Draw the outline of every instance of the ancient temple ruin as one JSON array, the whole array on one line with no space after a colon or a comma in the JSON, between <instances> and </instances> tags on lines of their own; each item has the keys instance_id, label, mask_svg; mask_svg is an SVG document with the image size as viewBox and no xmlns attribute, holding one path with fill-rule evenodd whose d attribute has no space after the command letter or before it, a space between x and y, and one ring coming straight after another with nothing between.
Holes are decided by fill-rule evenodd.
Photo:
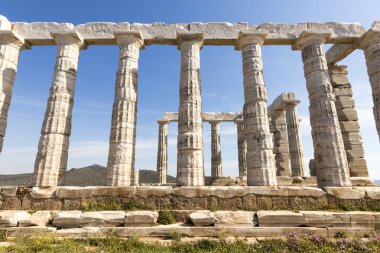
<instances>
[{"instance_id":1,"label":"ancient temple ruin","mask_svg":"<svg viewBox=\"0 0 380 253\"><path fill-rule=\"evenodd\" d=\"M347 67L336 64L355 49L364 49L374 101L374 115L378 131L380 133L378 58L380 24L376 21L368 31L358 24L329 22L325 23L275 24L267 23L257 26L250 26L246 23L205 23L171 24L88 23L75 26L67 23L38 22L34 23L11 22L2 16L0 20L1 56L1 106L0 147L2 147L20 51L30 49L35 46L57 45L56 63L35 163L33 186L53 186L60 185L67 167L68 153L76 75L79 54L89 46L114 45L119 47L119 62L115 86L115 96L112 114L107 171L107 186L129 186L135 183L135 159L138 67L139 51L150 45L157 44L177 46L181 54L180 96L178 113L164 117L159 123L160 127L157 166L160 173L160 183L165 183L166 163L166 130L168 121L178 121L177 166L177 186L205 186L203 154L203 121L210 122L212 130L212 177L220 177L222 173L219 137L219 119L208 119L211 115L202 112L199 53L203 46L228 45L242 53L244 89L244 107L240 116L227 119L237 124L239 140L239 177L245 177L248 186L277 186L277 176L306 177L306 169L295 106L299 103L291 93L281 95L268 107L260 47L268 45L290 45L293 50L301 50L305 76L309 97L314 157L310 164L319 186L334 186L349 187L353 178L369 179L351 87L347 75ZM325 55L324 43L335 44Z\"/></svg>"},{"instance_id":2,"label":"ancient temple ruin","mask_svg":"<svg viewBox=\"0 0 380 253\"><path fill-rule=\"evenodd\" d=\"M245 23L203 23L153 24L97 22L75 25L67 23L41 22L12 22L0 15L0 153L3 147L8 115L20 52L40 46L57 45L57 53L53 76L34 167L33 187L17 186L0 187L0 226L6 226L8 234L15 236L44 232L64 237L71 236L105 235L111 232L124 236L167 236L176 231L189 236L217 236L224 233L234 236L280 236L296 232L324 234L330 236L343 232L363 236L380 229L380 187L372 187L366 163L358 118L347 68L337 63L355 50L364 50L373 98L373 112L379 137L380 134L380 21L375 21L369 30L356 23L327 22L322 23L274 24L249 25ZM107 169L107 186L61 186L67 166L76 76L80 52L88 47L110 45L119 47L119 63L116 77ZM154 44L177 46L181 57L178 112L164 114L158 121L157 185L138 185L138 171L135 167L139 51ZM243 70L244 104L242 112L228 113L202 112L202 99L200 77L200 51L202 47L224 45L241 52ZM309 106L314 152L314 160L305 161L297 111L299 101L293 92L278 94L272 104L268 105L260 48L270 45L281 45L301 52L309 101L301 101ZM236 183L232 185L219 184L223 176L222 150L220 144L220 122L228 122L236 124L239 165L236 169ZM166 183L168 154L167 143L168 123L178 121L177 158L177 184L171 185ZM211 177L205 177L204 167L203 122L211 123ZM175 216L178 226L155 226L160 213L169 211ZM324 44L335 44L325 53ZM306 174L309 161L310 177ZM58 210L53 216L49 210ZM26 210L39 210L32 214ZM339 210L344 212L325 211Z\"/></svg>"}]
</instances>

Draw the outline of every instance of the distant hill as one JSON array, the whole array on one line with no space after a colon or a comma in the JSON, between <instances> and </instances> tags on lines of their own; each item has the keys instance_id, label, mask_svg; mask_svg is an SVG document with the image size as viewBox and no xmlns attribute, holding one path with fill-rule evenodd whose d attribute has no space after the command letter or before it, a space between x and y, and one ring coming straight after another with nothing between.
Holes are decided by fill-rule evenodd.
<instances>
[{"instance_id":1,"label":"distant hill","mask_svg":"<svg viewBox=\"0 0 380 253\"><path fill-rule=\"evenodd\" d=\"M95 164L90 166L76 169L76 167L66 172L66 176L65 185L72 186L97 186L106 185L106 168L99 165ZM25 174L4 175L0 175L0 186L10 186L14 185L21 186L30 186L32 178L32 173L23 173ZM156 171L148 170L140 170L140 183L148 184L157 182L157 175ZM168 175L167 180L168 183L173 183L177 180L173 177Z\"/></svg>"}]
</instances>

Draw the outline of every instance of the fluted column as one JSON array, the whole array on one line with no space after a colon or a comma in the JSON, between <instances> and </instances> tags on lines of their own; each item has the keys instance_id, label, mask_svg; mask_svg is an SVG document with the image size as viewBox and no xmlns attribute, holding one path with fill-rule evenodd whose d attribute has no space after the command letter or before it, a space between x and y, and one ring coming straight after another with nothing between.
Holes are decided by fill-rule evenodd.
<instances>
[{"instance_id":1,"label":"fluted column","mask_svg":"<svg viewBox=\"0 0 380 253\"><path fill-rule=\"evenodd\" d=\"M286 111L286 117L288 137L290 157L292 177L306 177L306 169L301 136L299 120L295 106L300 102L294 102L292 103L287 103L285 113Z\"/></svg>"},{"instance_id":2,"label":"fluted column","mask_svg":"<svg viewBox=\"0 0 380 253\"><path fill-rule=\"evenodd\" d=\"M144 47L144 42L140 33L136 31L115 33L114 36L119 47L119 62L115 85L115 96L113 106L108 160L107 169L107 185L112 186L129 186L134 184L135 164L135 152L136 130L138 86L138 65L139 51Z\"/></svg>"},{"instance_id":3,"label":"fluted column","mask_svg":"<svg viewBox=\"0 0 380 253\"><path fill-rule=\"evenodd\" d=\"M177 32L178 46L181 52L181 63L180 86L178 125L177 160L177 184L185 186L200 186L204 185L204 170L203 147L203 133L202 118L201 91L200 68L200 50L203 44L203 33L181 32Z\"/></svg>"},{"instance_id":4,"label":"fluted column","mask_svg":"<svg viewBox=\"0 0 380 253\"><path fill-rule=\"evenodd\" d=\"M288 132L287 128L285 111L274 111L270 117L270 121L271 125L270 127L273 134L273 143L274 145L273 152L275 155L276 169L276 175L279 176L291 177L292 175L291 170L290 157L288 137Z\"/></svg>"},{"instance_id":5,"label":"fluted column","mask_svg":"<svg viewBox=\"0 0 380 253\"><path fill-rule=\"evenodd\" d=\"M380 31L371 29L362 36L362 41L360 42L360 46L364 51L369 79L371 85L373 101L374 106L373 107L373 112L375 120L377 132L380 139Z\"/></svg>"},{"instance_id":6,"label":"fluted column","mask_svg":"<svg viewBox=\"0 0 380 253\"><path fill-rule=\"evenodd\" d=\"M7 123L8 111L10 106L13 88L16 75L19 56L20 50L28 47L24 40L21 36L16 33L9 30L0 30L0 153L2 152L3 140L5 136Z\"/></svg>"},{"instance_id":7,"label":"fluted column","mask_svg":"<svg viewBox=\"0 0 380 253\"><path fill-rule=\"evenodd\" d=\"M302 58L304 65L304 72L306 79L309 96L310 104L309 108L315 159L317 182L319 186L351 186L350 178L347 160L338 119L335 104L335 99L329 77L328 70L323 44L329 36L328 34L318 33L303 32L295 43L293 49L297 49L302 50Z\"/></svg>"},{"instance_id":8,"label":"fluted column","mask_svg":"<svg viewBox=\"0 0 380 253\"><path fill-rule=\"evenodd\" d=\"M237 136L238 156L239 176L240 177L246 179L247 177L247 163L246 159L247 147L244 132L244 123L242 119L237 119L236 118L235 123L237 127Z\"/></svg>"},{"instance_id":9,"label":"fluted column","mask_svg":"<svg viewBox=\"0 0 380 253\"><path fill-rule=\"evenodd\" d=\"M34 186L54 186L63 184L65 174L67 167L69 140L71 129L72 112L74 100L75 86L78 65L79 51L85 45L82 38L77 32L52 32L51 34L57 45L57 54L53 78L43 124L34 168L33 183Z\"/></svg>"},{"instance_id":10,"label":"fluted column","mask_svg":"<svg viewBox=\"0 0 380 253\"><path fill-rule=\"evenodd\" d=\"M355 101L353 98L353 92L348 77L348 71L347 66L341 65L329 65L329 71L331 83L336 97L336 101L335 103L341 130L349 168L351 177L369 177L366 161L364 157L364 149L361 136L358 115L355 105Z\"/></svg>"},{"instance_id":11,"label":"fluted column","mask_svg":"<svg viewBox=\"0 0 380 253\"><path fill-rule=\"evenodd\" d=\"M157 160L157 169L158 183L161 184L166 184L167 182L167 154L168 156L167 145L168 125L169 121L165 120L161 120L157 121L159 125L158 143Z\"/></svg>"},{"instance_id":12,"label":"fluted column","mask_svg":"<svg viewBox=\"0 0 380 253\"><path fill-rule=\"evenodd\" d=\"M220 132L220 123L215 121L216 122L212 121L210 122L211 126L211 175L213 178L222 177L222 158L221 153Z\"/></svg>"},{"instance_id":13,"label":"fluted column","mask_svg":"<svg viewBox=\"0 0 380 253\"><path fill-rule=\"evenodd\" d=\"M270 132L267 111L267 94L263 76L263 69L261 57L261 47L266 37L266 33L248 32L240 32L236 47L238 50L242 50L244 83L244 94L245 102L243 111L244 123L244 131L247 144L247 185L275 186L277 184L275 163L274 158L272 137Z\"/></svg>"}]
</instances>

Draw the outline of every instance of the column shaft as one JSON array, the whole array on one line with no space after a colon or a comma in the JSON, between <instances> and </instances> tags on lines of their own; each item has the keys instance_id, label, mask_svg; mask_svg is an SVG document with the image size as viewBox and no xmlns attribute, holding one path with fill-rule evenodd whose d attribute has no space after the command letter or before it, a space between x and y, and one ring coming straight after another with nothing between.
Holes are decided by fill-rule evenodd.
<instances>
[{"instance_id":1,"label":"column shaft","mask_svg":"<svg viewBox=\"0 0 380 253\"><path fill-rule=\"evenodd\" d=\"M158 183L161 184L166 184L167 182L167 157L168 153L167 148L168 123L168 121L159 121L158 147L157 158L157 169Z\"/></svg>"},{"instance_id":2,"label":"column shaft","mask_svg":"<svg viewBox=\"0 0 380 253\"><path fill-rule=\"evenodd\" d=\"M270 118L271 126L271 131L273 134L273 145L274 143L273 153L275 154L276 170L277 168L276 175L281 176L291 177L292 175L291 171L290 158L289 147L288 136L288 132L286 122L286 116L284 111L274 111Z\"/></svg>"},{"instance_id":3,"label":"column shaft","mask_svg":"<svg viewBox=\"0 0 380 253\"><path fill-rule=\"evenodd\" d=\"M222 177L222 158L221 154L220 133L220 126L219 122L210 122L211 126L211 155L212 153L211 160L211 175L213 178Z\"/></svg>"},{"instance_id":4,"label":"column shaft","mask_svg":"<svg viewBox=\"0 0 380 253\"><path fill-rule=\"evenodd\" d=\"M373 101L374 106L373 107L373 112L375 120L377 132L380 139L380 31L375 34L369 34L366 42L364 48L364 52L366 60L367 70L372 91Z\"/></svg>"},{"instance_id":5,"label":"column shaft","mask_svg":"<svg viewBox=\"0 0 380 253\"><path fill-rule=\"evenodd\" d=\"M119 46L119 62L115 85L115 97L113 105L108 161L107 170L107 185L112 186L129 186L134 184L135 162L136 123L137 117L138 69L138 64L139 52L143 45L143 40L139 32L131 32L116 33L115 36L116 41Z\"/></svg>"},{"instance_id":6,"label":"column shaft","mask_svg":"<svg viewBox=\"0 0 380 253\"><path fill-rule=\"evenodd\" d=\"M37 155L34 168L33 183L34 186L51 186L62 185L64 181L64 177L67 167L69 140L71 129L72 112L74 100L75 86L80 48L83 44L83 40L76 32L56 32L58 33L51 33L57 44L57 53L53 79L51 87L40 138Z\"/></svg>"},{"instance_id":7,"label":"column shaft","mask_svg":"<svg viewBox=\"0 0 380 253\"><path fill-rule=\"evenodd\" d=\"M12 93L17 70L20 49L24 44L24 39L14 33L10 31L0 31L0 153L2 152L3 140L5 136L7 123L8 112L11 101Z\"/></svg>"},{"instance_id":8,"label":"column shaft","mask_svg":"<svg viewBox=\"0 0 380 253\"><path fill-rule=\"evenodd\" d=\"M203 147L203 135L201 97L200 62L200 50L203 43L203 35L198 33L178 33L177 35L179 48L181 51L180 98L179 96L178 137L177 147L178 151L177 156L177 185L200 186L204 185L204 170Z\"/></svg>"},{"instance_id":9,"label":"column shaft","mask_svg":"<svg viewBox=\"0 0 380 253\"><path fill-rule=\"evenodd\" d=\"M348 71L346 66L340 65L329 65L329 71L331 83L336 97L336 102L335 102L338 118L340 125L349 168L351 177L368 177L368 170L365 158L364 157L364 151L358 118L358 114L355 107L355 102L352 96L352 89L348 79Z\"/></svg>"},{"instance_id":10,"label":"column shaft","mask_svg":"<svg viewBox=\"0 0 380 253\"><path fill-rule=\"evenodd\" d=\"M313 33L307 33L303 32L300 36L297 42L300 49L302 49L302 58L304 65L304 72L306 79L309 96L310 104L309 108L315 159L317 182L319 186L351 186L347 160L334 101L335 97L331 85L323 45L326 39L325 34Z\"/></svg>"},{"instance_id":11,"label":"column shaft","mask_svg":"<svg viewBox=\"0 0 380 253\"><path fill-rule=\"evenodd\" d=\"M247 150L247 146L244 133L244 125L242 121L240 122L236 122L237 130L237 135L238 155L239 173L239 177L247 179L247 162L246 158Z\"/></svg>"},{"instance_id":12,"label":"column shaft","mask_svg":"<svg viewBox=\"0 0 380 253\"><path fill-rule=\"evenodd\" d=\"M278 183L276 179L272 137L270 132L267 111L267 94L263 76L263 69L261 57L261 46L266 35L260 34L252 34L240 33L237 46L242 50L243 61L244 89L245 104L243 109L244 125L244 131L247 144L247 185L275 186Z\"/></svg>"},{"instance_id":13,"label":"column shaft","mask_svg":"<svg viewBox=\"0 0 380 253\"><path fill-rule=\"evenodd\" d=\"M292 177L306 177L306 169L303 150L303 146L301 136L300 128L299 119L297 115L296 109L294 104L287 104L286 109L286 116L288 135L289 147L291 167Z\"/></svg>"}]
</instances>

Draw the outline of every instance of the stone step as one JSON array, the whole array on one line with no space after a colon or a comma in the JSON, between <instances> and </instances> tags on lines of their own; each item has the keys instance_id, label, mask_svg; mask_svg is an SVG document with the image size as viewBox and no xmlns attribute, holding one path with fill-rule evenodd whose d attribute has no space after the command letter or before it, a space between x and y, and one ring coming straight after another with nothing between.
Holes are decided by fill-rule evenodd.
<instances>
[{"instance_id":1,"label":"stone step","mask_svg":"<svg viewBox=\"0 0 380 253\"><path fill-rule=\"evenodd\" d=\"M222 234L234 237L280 237L292 234L316 234L324 236L333 237L339 233L347 235L349 237L364 237L375 232L374 228L323 228L301 227L292 228L290 227L204 227L184 226L179 223L174 225L165 225L149 227L116 227L112 228L96 227L89 227L65 229L58 229L50 227L20 227L6 228L8 237L13 237L28 236L38 234L51 234L60 238L75 238L98 237L104 237L112 233L125 238L134 236L145 237L162 237L169 238L175 233L185 237L218 237Z\"/></svg>"}]
</instances>

